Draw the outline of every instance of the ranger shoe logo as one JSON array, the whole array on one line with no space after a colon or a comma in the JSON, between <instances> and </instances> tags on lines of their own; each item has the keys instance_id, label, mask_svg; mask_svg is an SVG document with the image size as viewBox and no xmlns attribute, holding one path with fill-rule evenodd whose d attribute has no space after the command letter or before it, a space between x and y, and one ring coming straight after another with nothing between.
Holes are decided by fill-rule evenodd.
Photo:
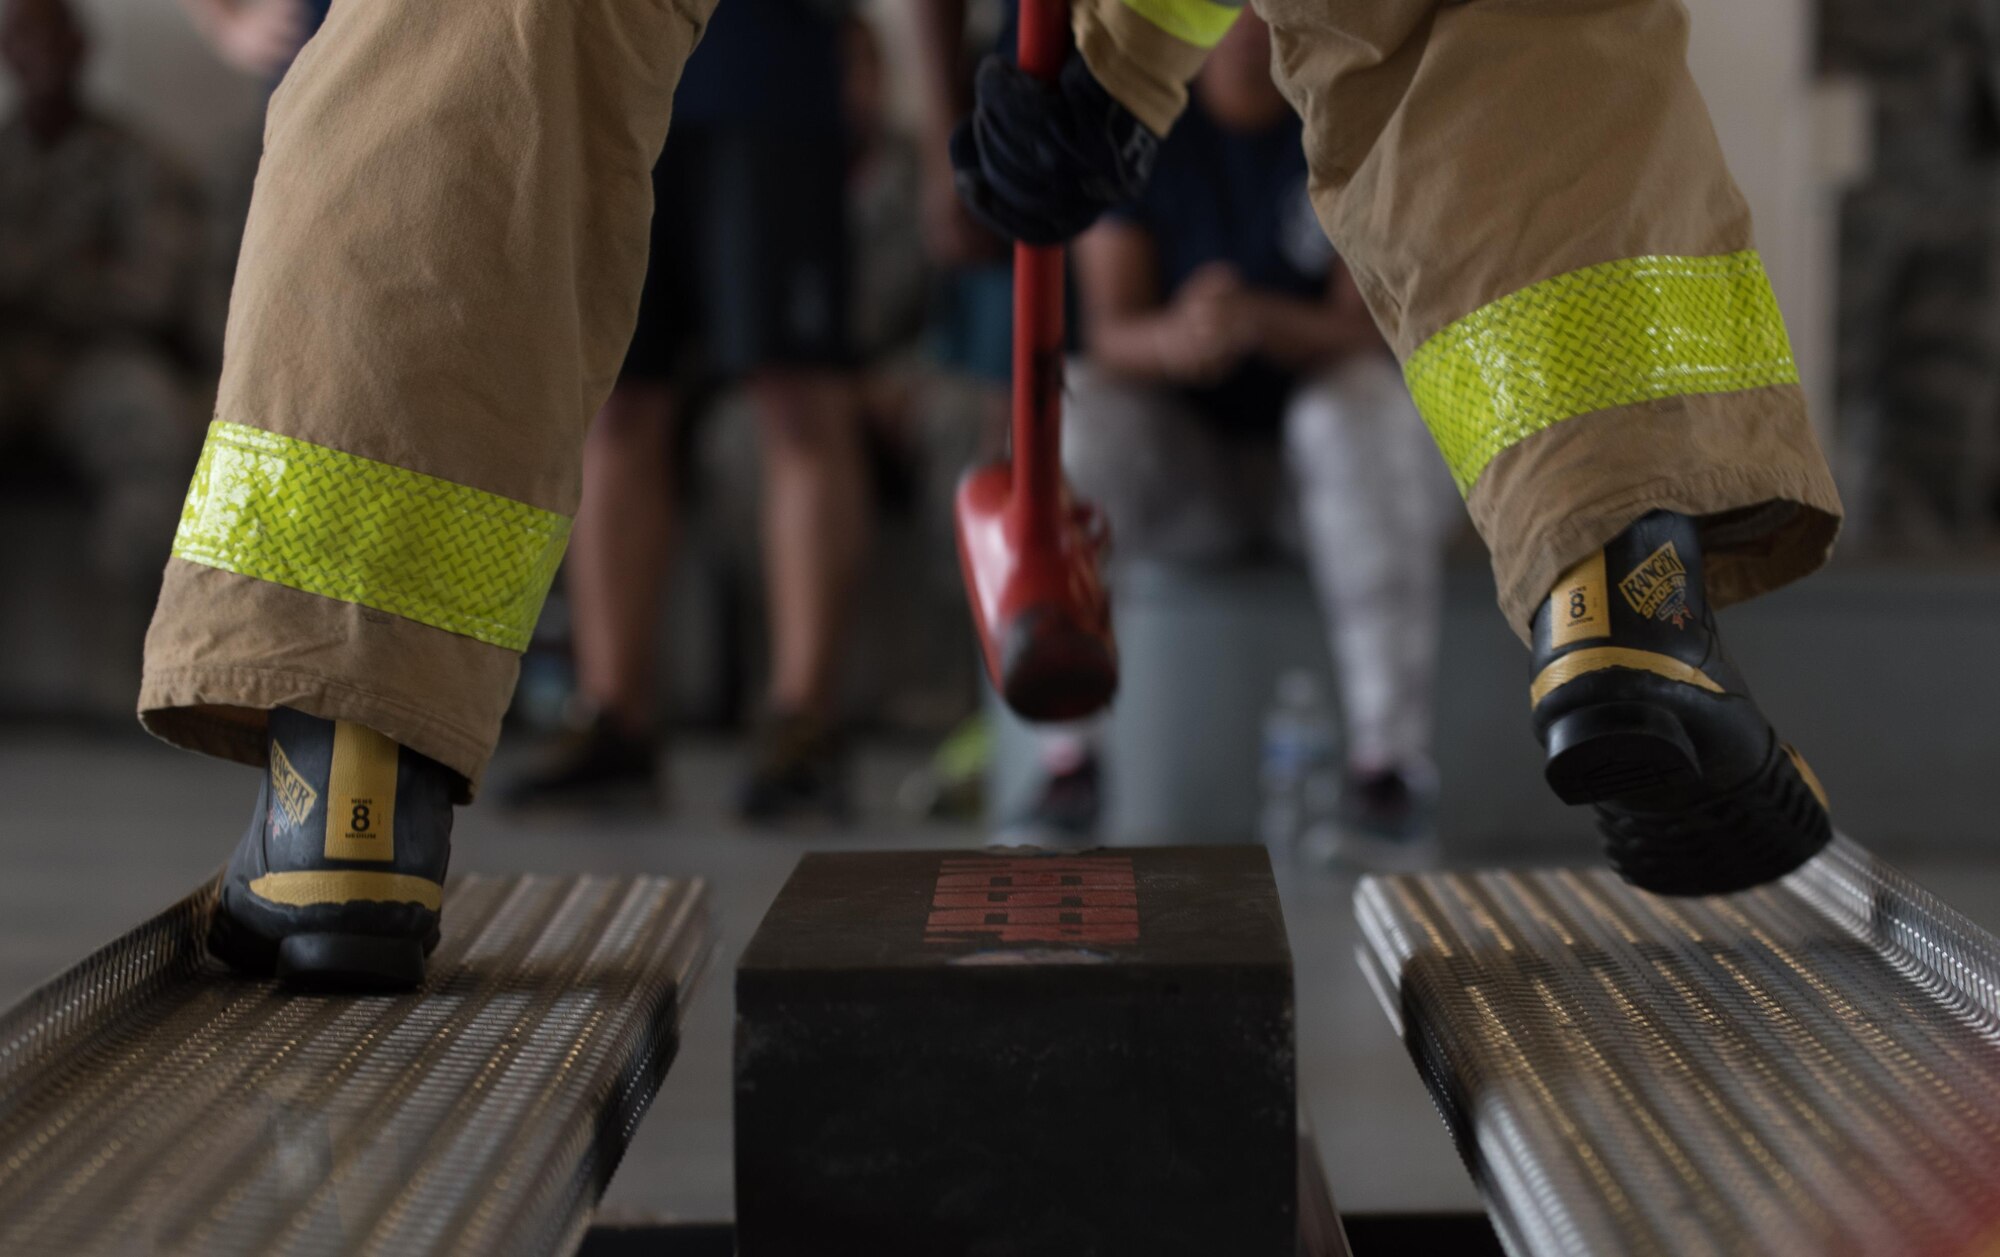
<instances>
[{"instance_id":1,"label":"ranger shoe logo","mask_svg":"<svg viewBox=\"0 0 2000 1257\"><path fill-rule=\"evenodd\" d=\"M278 742L273 739L270 752L272 790L280 811L289 822L284 828L296 828L304 824L317 802L319 794L294 767Z\"/></svg>"},{"instance_id":2,"label":"ranger shoe logo","mask_svg":"<svg viewBox=\"0 0 2000 1257\"><path fill-rule=\"evenodd\" d=\"M1684 627L1691 615L1687 603L1687 570L1673 542L1669 540L1620 580L1618 588L1631 608L1644 618L1671 622L1677 627Z\"/></svg>"}]
</instances>

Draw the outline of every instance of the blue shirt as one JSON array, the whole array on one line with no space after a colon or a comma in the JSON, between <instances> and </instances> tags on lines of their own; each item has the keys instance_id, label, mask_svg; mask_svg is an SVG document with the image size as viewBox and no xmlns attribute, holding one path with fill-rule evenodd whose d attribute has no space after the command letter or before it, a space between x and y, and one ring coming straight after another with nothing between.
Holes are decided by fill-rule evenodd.
<instances>
[{"instance_id":1,"label":"blue shirt","mask_svg":"<svg viewBox=\"0 0 2000 1257\"><path fill-rule=\"evenodd\" d=\"M1307 193L1308 168L1303 152L1301 123L1289 111L1271 127L1256 133L1226 132L1193 100L1161 147L1151 182L1139 199L1113 210L1111 216L1146 228L1157 246L1163 289L1169 295L1199 267L1215 259L1230 262L1251 287L1303 297L1324 294L1335 256L1313 212Z\"/></svg>"},{"instance_id":2,"label":"blue shirt","mask_svg":"<svg viewBox=\"0 0 2000 1257\"><path fill-rule=\"evenodd\" d=\"M1161 146L1151 181L1139 199L1114 209L1107 217L1143 228L1155 244L1162 295L1167 300L1197 270L1214 260L1230 263L1250 288L1306 299L1324 298L1336 257L1309 203L1301 123L1289 110L1272 126L1252 134L1226 131L1194 99ZM1186 391L1204 412L1230 428L1265 433L1280 421L1284 404L1297 381L1292 372L1254 357L1220 384Z\"/></svg>"}]
</instances>

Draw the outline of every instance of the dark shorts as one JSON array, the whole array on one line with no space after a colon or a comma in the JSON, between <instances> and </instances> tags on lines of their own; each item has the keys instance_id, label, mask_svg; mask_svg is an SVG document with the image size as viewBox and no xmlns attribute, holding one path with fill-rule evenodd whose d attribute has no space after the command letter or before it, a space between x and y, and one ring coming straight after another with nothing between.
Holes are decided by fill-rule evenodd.
<instances>
[{"instance_id":1,"label":"dark shorts","mask_svg":"<svg viewBox=\"0 0 2000 1257\"><path fill-rule=\"evenodd\" d=\"M734 376L760 366L839 367L848 365L848 252L845 207L845 145L838 131L799 135L750 126L692 124L673 127L653 174L655 201L649 265L636 328L620 377L644 379Z\"/></svg>"}]
</instances>

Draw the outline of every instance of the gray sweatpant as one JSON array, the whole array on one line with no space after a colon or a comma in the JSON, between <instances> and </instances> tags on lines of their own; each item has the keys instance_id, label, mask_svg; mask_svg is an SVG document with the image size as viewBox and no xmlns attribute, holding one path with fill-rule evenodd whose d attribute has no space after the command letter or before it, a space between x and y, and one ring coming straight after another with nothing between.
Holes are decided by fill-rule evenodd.
<instances>
[{"instance_id":1,"label":"gray sweatpant","mask_svg":"<svg viewBox=\"0 0 2000 1257\"><path fill-rule=\"evenodd\" d=\"M1303 555L1321 604L1342 698L1347 760L1357 770L1428 765L1431 751L1433 687L1440 611L1442 546L1464 510L1393 361L1386 353L1349 358L1302 383L1287 402L1281 447L1226 438L1173 390L1117 376L1083 359L1070 363L1066 396L1064 461L1075 490L1104 509L1112 525L1113 556L1193 563L1226 562L1256 543L1274 541Z\"/></svg>"}]
</instances>

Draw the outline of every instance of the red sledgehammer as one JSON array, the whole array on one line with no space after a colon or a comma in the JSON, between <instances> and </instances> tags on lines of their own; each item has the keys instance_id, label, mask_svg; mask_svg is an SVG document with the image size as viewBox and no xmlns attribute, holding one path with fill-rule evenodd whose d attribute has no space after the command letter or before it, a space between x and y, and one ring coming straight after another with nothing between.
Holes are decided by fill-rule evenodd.
<instances>
[{"instance_id":1,"label":"red sledgehammer","mask_svg":"<svg viewBox=\"0 0 2000 1257\"><path fill-rule=\"evenodd\" d=\"M1071 721L1107 706L1117 687L1117 653L1100 566L1109 532L1096 508L1071 496L1060 462L1064 303L1063 248L1015 245L1014 328L1011 458L972 469L960 480L954 508L961 566L989 677L1010 708L1029 721ZM1067 0L1022 0L1018 58L1025 72L1048 81L1056 78L1068 54L1070 38Z\"/></svg>"}]
</instances>

